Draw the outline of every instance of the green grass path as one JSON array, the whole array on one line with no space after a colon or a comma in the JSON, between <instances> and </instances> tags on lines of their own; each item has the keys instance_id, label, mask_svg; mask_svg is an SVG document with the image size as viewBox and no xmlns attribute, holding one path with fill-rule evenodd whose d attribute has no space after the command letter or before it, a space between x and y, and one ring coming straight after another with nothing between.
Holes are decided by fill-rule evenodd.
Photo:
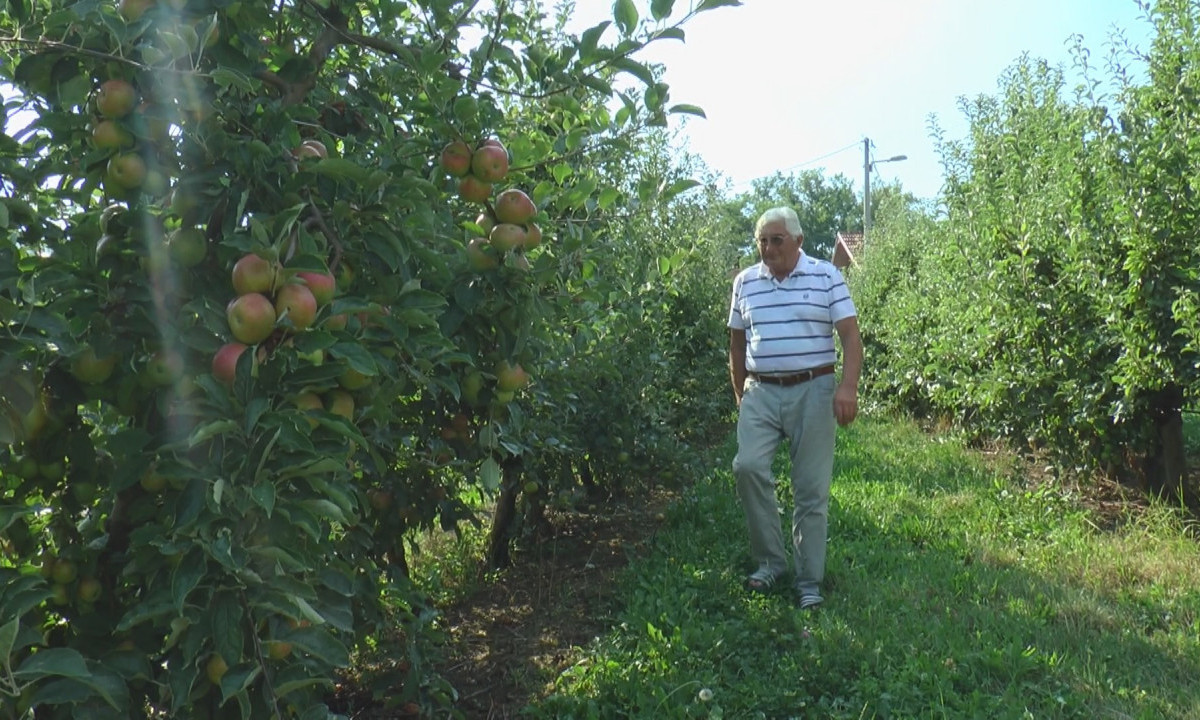
<instances>
[{"instance_id":1,"label":"green grass path","mask_svg":"<svg viewBox=\"0 0 1200 720\"><path fill-rule=\"evenodd\" d=\"M796 610L785 592L769 597L749 596L740 586L749 564L743 520L729 473L733 442L714 453L712 471L673 505L649 555L636 559L622 579L624 602L614 612L613 631L580 651L580 661L556 680L553 695L525 711L530 717L615 718L1200 718L1200 548L1192 528L1167 509L1155 509L1104 522L1082 507L1078 497L1051 482L1035 490L1013 469L950 438L928 436L908 422L866 418L840 434L832 500L826 607L814 613Z\"/></svg>"}]
</instances>

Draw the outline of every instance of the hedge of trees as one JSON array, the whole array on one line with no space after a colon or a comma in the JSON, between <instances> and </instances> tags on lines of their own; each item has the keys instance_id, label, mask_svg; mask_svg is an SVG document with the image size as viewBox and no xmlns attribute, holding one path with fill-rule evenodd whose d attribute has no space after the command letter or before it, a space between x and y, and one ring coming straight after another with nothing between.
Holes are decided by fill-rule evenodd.
<instances>
[{"instance_id":1,"label":"hedge of trees","mask_svg":"<svg viewBox=\"0 0 1200 720\"><path fill-rule=\"evenodd\" d=\"M969 137L957 142L938 137L947 179L937 211L897 204L890 208L868 247L869 259L854 280L863 314L870 394L878 400L925 415L952 419L983 435L1001 436L1050 454L1067 468L1106 472L1195 505L1200 489L1187 479L1181 416L1200 397L1200 314L1200 244L1197 240L1200 100L1200 8L1186 1L1165 0L1146 8L1156 36L1144 56L1118 43L1108 64L1107 82L1097 79L1086 47L1076 45L1078 84L1070 86L1063 70L1025 56L1001 77L998 93L961 102L970 124Z\"/></svg>"}]
</instances>

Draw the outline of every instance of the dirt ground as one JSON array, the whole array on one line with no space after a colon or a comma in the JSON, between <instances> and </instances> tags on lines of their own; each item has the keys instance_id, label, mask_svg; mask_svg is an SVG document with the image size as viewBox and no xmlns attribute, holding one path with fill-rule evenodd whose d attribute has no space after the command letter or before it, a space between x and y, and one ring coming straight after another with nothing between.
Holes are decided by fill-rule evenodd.
<instances>
[{"instance_id":1,"label":"dirt ground","mask_svg":"<svg viewBox=\"0 0 1200 720\"><path fill-rule=\"evenodd\" d=\"M625 568L631 558L641 553L661 524L661 514L673 497L660 489L634 502L601 503L594 511L550 514L551 531L537 541L529 542L514 555L514 564L457 606L444 609L444 624L450 634L449 661L440 670L460 694L457 708L469 720L515 718L520 709L547 692L551 681L576 659L574 650L607 631L614 615L614 577Z\"/></svg>"}]
</instances>

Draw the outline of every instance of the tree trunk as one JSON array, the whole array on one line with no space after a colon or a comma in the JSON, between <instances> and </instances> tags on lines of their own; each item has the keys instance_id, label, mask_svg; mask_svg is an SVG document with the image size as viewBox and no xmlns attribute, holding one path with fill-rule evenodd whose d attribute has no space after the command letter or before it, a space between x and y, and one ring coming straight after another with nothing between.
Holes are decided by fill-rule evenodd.
<instances>
[{"instance_id":1,"label":"tree trunk","mask_svg":"<svg viewBox=\"0 0 1200 720\"><path fill-rule=\"evenodd\" d=\"M1186 454L1183 431L1182 409L1183 399L1181 388L1171 385L1157 394L1153 402L1152 416L1155 424L1152 451L1149 461L1147 482L1152 492L1192 506L1198 501L1196 489L1185 485L1187 475Z\"/></svg>"},{"instance_id":2,"label":"tree trunk","mask_svg":"<svg viewBox=\"0 0 1200 720\"><path fill-rule=\"evenodd\" d=\"M500 493L496 506L490 531L486 561L490 568L497 569L508 567L511 563L509 546L516 513L516 501L520 486L522 472L520 460L513 458L502 462L502 475Z\"/></svg>"}]
</instances>

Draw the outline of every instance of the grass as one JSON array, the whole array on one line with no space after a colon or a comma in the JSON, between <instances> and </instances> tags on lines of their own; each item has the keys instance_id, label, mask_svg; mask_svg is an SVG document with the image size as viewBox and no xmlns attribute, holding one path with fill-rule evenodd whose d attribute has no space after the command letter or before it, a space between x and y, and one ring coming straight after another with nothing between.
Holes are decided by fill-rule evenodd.
<instances>
[{"instance_id":1,"label":"grass","mask_svg":"<svg viewBox=\"0 0 1200 720\"><path fill-rule=\"evenodd\" d=\"M825 608L817 612L799 612L785 595L749 596L740 586L750 566L743 520L728 469L733 444L723 448L711 474L697 483L671 510L650 554L634 562L622 578L620 624L580 652L576 663L555 680L552 694L525 710L528 717L624 718L1200 718L1200 569L1195 528L1169 507L1140 508L1113 522L1100 522L1075 493L1052 482L1027 483L1013 462L969 450L951 437L932 438L902 420L863 419L840 435L832 506Z\"/></svg>"}]
</instances>

